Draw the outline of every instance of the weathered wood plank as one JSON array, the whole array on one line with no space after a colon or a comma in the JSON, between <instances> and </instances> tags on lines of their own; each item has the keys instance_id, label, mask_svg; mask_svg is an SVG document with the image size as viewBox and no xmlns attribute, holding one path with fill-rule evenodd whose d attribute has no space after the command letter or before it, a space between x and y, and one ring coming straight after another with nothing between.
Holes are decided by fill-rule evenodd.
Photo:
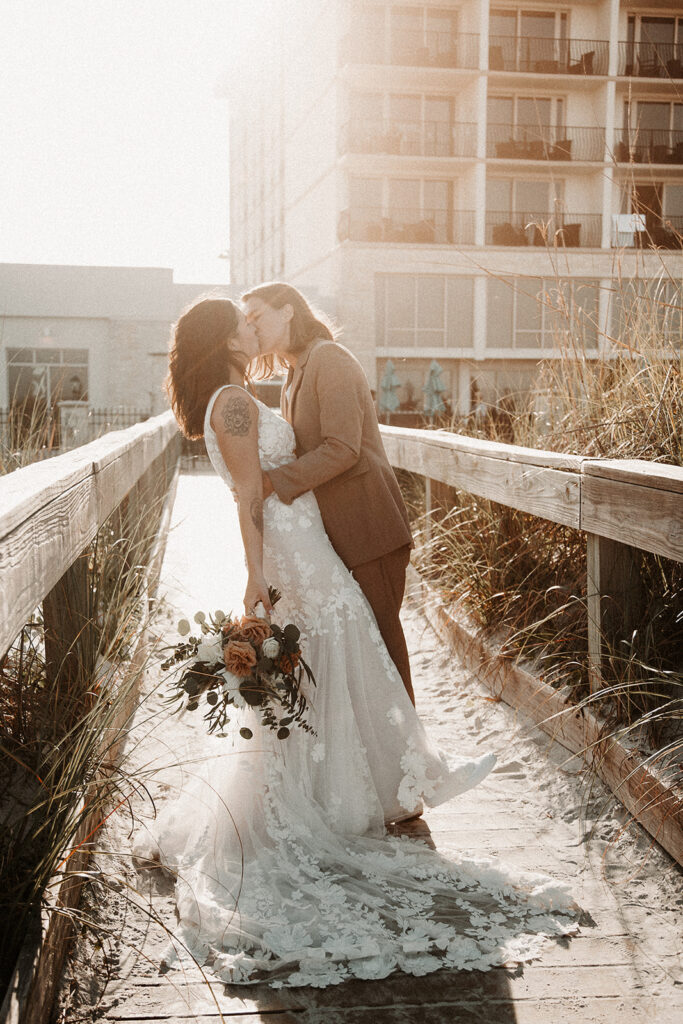
<instances>
[{"instance_id":1,"label":"weathered wood plank","mask_svg":"<svg viewBox=\"0 0 683 1024\"><path fill-rule=\"evenodd\" d=\"M32 474L33 466L10 474L0 480L0 650L6 649L42 599L57 583L71 564L89 544L100 526L155 458L162 453L177 432L171 412L121 432L118 441L105 438L53 460L49 465L49 472Z\"/></svg>"},{"instance_id":2,"label":"weathered wood plank","mask_svg":"<svg viewBox=\"0 0 683 1024\"><path fill-rule=\"evenodd\" d=\"M551 999L515 1001L497 1000L474 1002L443 1003L346 1009L312 1010L305 1015L306 1024L614 1024L617 1020L624 1024L680 1024L681 1008L672 1005L670 1000L662 998L623 996L588 998L580 995L560 1000ZM202 1024L213 1024L213 1018L202 1017Z\"/></svg>"},{"instance_id":3,"label":"weathered wood plank","mask_svg":"<svg viewBox=\"0 0 683 1024\"><path fill-rule=\"evenodd\" d=\"M453 646L467 667L471 668L492 693L512 706L521 709L544 731L567 749L582 756L634 817L678 863L683 863L683 804L674 791L665 785L641 763L637 752L628 750L616 740L603 738L603 723L587 708L577 709L567 703L564 695L490 648L483 639L446 611L437 593L426 585L413 569L411 582L421 592L425 614L437 632Z\"/></svg>"},{"instance_id":4,"label":"weathered wood plank","mask_svg":"<svg viewBox=\"0 0 683 1024\"><path fill-rule=\"evenodd\" d=\"M612 479L607 479L594 475L582 474L581 503L581 529L672 559L683 561L683 498L679 493Z\"/></svg>"},{"instance_id":5,"label":"weathered wood plank","mask_svg":"<svg viewBox=\"0 0 683 1024\"><path fill-rule=\"evenodd\" d=\"M651 462L643 460L632 460L628 459L620 460L599 460L585 459L582 468L582 472L587 475L650 487L656 489L683 493L683 467Z\"/></svg>"},{"instance_id":6,"label":"weathered wood plank","mask_svg":"<svg viewBox=\"0 0 683 1024\"><path fill-rule=\"evenodd\" d=\"M423 442L444 447L450 450L529 465L580 472L584 457L568 453L560 453L470 437L466 435L459 435L446 430L409 429L382 425L380 429L385 447L396 441L405 441L419 446Z\"/></svg>"},{"instance_id":7,"label":"weathered wood plank","mask_svg":"<svg viewBox=\"0 0 683 1024\"><path fill-rule=\"evenodd\" d=\"M631 961L617 963L561 966L528 965L516 976L506 969L498 968L485 972L443 971L417 978L397 973L385 979L366 982L353 980L322 990L306 988L265 992L266 986L261 986L259 996L255 998L239 986L206 985L201 983L184 984L180 975L174 982L169 975L161 985L125 989L112 998L107 995L100 1008L110 1020L149 1020L165 1016L174 1017L222 1013L228 1015L240 1013L351 1007L373 1009L391 1005L422 1006L433 1004L447 1004L454 1007L467 1003L494 1000L558 999L575 996L578 991L585 997L612 997L633 994L639 987Z\"/></svg>"},{"instance_id":8,"label":"weathered wood plank","mask_svg":"<svg viewBox=\"0 0 683 1024\"><path fill-rule=\"evenodd\" d=\"M385 438L385 448L392 465L417 473L466 491L549 520L576 528L580 526L580 474L464 451L452 445L435 442L430 439L393 438L389 441Z\"/></svg>"}]
</instances>

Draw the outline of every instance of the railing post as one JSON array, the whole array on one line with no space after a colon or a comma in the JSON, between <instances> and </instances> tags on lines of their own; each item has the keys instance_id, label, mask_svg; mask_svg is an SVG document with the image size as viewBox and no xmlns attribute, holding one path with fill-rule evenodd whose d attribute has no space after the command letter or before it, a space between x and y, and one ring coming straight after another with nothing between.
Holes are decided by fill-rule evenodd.
<instances>
[{"instance_id":1,"label":"railing post","mask_svg":"<svg viewBox=\"0 0 683 1024\"><path fill-rule=\"evenodd\" d=\"M425 538L427 546L431 546L432 534L431 524L432 506L432 483L431 478L425 476Z\"/></svg>"},{"instance_id":2,"label":"railing post","mask_svg":"<svg viewBox=\"0 0 683 1024\"><path fill-rule=\"evenodd\" d=\"M589 675L591 693L603 686L603 660L611 652L619 653L619 646L624 642L628 642L638 625L643 596L637 561L637 548L587 532L587 599Z\"/></svg>"},{"instance_id":3,"label":"railing post","mask_svg":"<svg viewBox=\"0 0 683 1024\"><path fill-rule=\"evenodd\" d=\"M89 556L86 551L78 557L43 600L43 611L45 634L46 671L49 684L79 688L82 694L93 677L95 666L95 638L90 606L90 591L88 575Z\"/></svg>"}]
</instances>

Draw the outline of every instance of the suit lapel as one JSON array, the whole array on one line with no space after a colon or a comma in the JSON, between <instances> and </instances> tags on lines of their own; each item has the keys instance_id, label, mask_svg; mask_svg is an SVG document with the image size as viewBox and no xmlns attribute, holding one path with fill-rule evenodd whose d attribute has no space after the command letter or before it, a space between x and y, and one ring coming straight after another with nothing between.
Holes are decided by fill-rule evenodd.
<instances>
[{"instance_id":1,"label":"suit lapel","mask_svg":"<svg viewBox=\"0 0 683 1024\"><path fill-rule=\"evenodd\" d=\"M303 378L306 365L313 349L318 343L319 339L315 339L301 355L297 362L293 372L287 405L286 417L291 424L293 421L294 403Z\"/></svg>"}]
</instances>

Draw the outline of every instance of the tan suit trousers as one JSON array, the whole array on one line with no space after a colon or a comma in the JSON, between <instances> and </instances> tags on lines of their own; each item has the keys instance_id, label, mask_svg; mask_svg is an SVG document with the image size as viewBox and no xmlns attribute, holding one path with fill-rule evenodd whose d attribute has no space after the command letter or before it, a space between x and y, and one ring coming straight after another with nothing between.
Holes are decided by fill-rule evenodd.
<instances>
[{"instance_id":1,"label":"tan suit trousers","mask_svg":"<svg viewBox=\"0 0 683 1024\"><path fill-rule=\"evenodd\" d=\"M389 653L397 668L412 703L415 704L407 646L399 616L405 589L406 570L410 557L410 545L405 545L378 558L355 566L351 570L372 608L381 634Z\"/></svg>"}]
</instances>

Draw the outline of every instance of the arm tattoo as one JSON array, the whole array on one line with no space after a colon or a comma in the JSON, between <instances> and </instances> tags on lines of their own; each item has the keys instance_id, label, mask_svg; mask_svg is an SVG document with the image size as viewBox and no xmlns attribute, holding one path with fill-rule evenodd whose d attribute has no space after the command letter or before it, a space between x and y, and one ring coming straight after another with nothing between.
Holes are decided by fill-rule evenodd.
<instances>
[{"instance_id":1,"label":"arm tattoo","mask_svg":"<svg viewBox=\"0 0 683 1024\"><path fill-rule=\"evenodd\" d=\"M259 498L254 498L250 505L250 512L252 521L259 532L259 533L263 534L264 530L263 513L263 501Z\"/></svg>"},{"instance_id":2,"label":"arm tattoo","mask_svg":"<svg viewBox=\"0 0 683 1024\"><path fill-rule=\"evenodd\" d=\"M250 414L250 401L246 396L237 394L232 394L222 409L222 420L226 433L237 436L246 436L249 432L251 423Z\"/></svg>"}]
</instances>

